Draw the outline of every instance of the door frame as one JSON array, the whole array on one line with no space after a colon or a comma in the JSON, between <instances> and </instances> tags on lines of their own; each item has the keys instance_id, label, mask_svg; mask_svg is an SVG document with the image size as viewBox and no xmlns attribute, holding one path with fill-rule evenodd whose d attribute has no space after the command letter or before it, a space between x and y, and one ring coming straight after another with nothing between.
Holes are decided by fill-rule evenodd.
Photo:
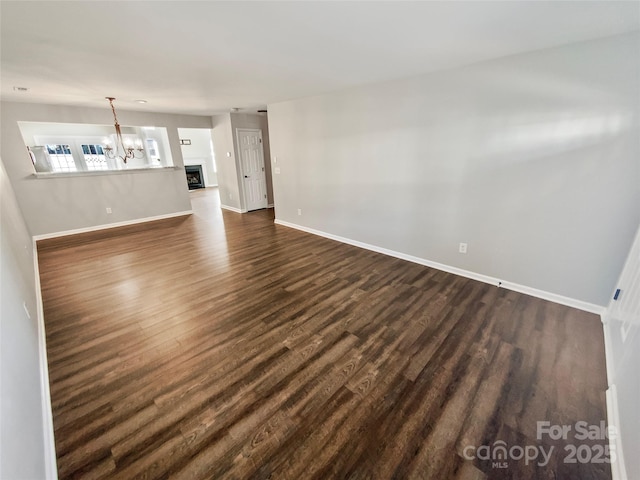
<instances>
[{"instance_id":1,"label":"door frame","mask_svg":"<svg viewBox=\"0 0 640 480\"><path fill-rule=\"evenodd\" d=\"M243 211L248 212L248 203L246 197L246 193L244 179L245 172L244 174L241 149L240 134L242 132L250 132L254 133L257 132L259 136L261 147L261 152L263 164L263 168L262 172L264 180L265 190L265 195L267 191L266 167L265 163L264 146L262 131L260 128L243 128L237 127L235 133L235 137L238 155L237 154L240 190L242 197L242 202L244 205ZM268 198L265 198L265 208L268 208Z\"/></svg>"}]
</instances>

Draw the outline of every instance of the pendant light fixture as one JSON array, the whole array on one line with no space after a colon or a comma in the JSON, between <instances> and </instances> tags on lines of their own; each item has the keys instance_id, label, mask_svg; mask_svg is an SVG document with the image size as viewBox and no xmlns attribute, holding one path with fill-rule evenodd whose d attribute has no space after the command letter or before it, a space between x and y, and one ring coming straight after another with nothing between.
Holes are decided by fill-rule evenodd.
<instances>
[{"instance_id":1,"label":"pendant light fixture","mask_svg":"<svg viewBox=\"0 0 640 480\"><path fill-rule=\"evenodd\" d=\"M140 139L136 139L135 143L128 139L127 140L123 139L121 128L119 124L113 102L117 99L113 97L104 97L109 101L114 117L114 124L116 135L116 145L112 146L109 140L105 140L105 144L104 149L108 158L119 158L126 164L128 159L137 158L142 158L144 150Z\"/></svg>"}]
</instances>

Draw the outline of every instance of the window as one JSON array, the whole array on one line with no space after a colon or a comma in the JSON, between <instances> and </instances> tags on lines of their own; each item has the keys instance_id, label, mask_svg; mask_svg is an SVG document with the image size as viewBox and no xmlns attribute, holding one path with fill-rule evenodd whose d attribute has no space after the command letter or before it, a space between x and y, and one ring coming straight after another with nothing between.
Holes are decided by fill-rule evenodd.
<instances>
[{"instance_id":1,"label":"window","mask_svg":"<svg viewBox=\"0 0 640 480\"><path fill-rule=\"evenodd\" d=\"M81 146L85 163L88 171L107 170L109 169L106 157L103 150L102 146L98 144L82 144Z\"/></svg>"},{"instance_id":2,"label":"window","mask_svg":"<svg viewBox=\"0 0 640 480\"><path fill-rule=\"evenodd\" d=\"M151 163L153 164L160 161L159 154L158 144L156 140L151 138L146 138L146 146Z\"/></svg>"},{"instance_id":3,"label":"window","mask_svg":"<svg viewBox=\"0 0 640 480\"><path fill-rule=\"evenodd\" d=\"M37 122L22 122L18 122L23 138L32 153L27 157L36 173L51 174L73 174L78 173L103 174L111 171L173 167L167 131L165 127L151 127L121 126L122 136L125 146L116 145L116 134L113 125L74 124ZM133 158L122 159L126 154L128 139L135 146ZM110 143L112 150L105 149L105 142Z\"/></svg>"},{"instance_id":4,"label":"window","mask_svg":"<svg viewBox=\"0 0 640 480\"><path fill-rule=\"evenodd\" d=\"M51 167L53 172L73 172L78 171L72 155L70 148L68 144L46 144L46 149Z\"/></svg>"}]
</instances>

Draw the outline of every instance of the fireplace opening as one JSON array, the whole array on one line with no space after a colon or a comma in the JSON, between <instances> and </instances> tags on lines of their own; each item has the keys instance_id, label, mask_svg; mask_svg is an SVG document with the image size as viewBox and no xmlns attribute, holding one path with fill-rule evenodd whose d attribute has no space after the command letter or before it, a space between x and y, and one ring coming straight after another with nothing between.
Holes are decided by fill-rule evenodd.
<instances>
[{"instance_id":1,"label":"fireplace opening","mask_svg":"<svg viewBox=\"0 0 640 480\"><path fill-rule=\"evenodd\" d=\"M185 167L187 182L189 190L203 188L205 188L203 174L201 165L189 165Z\"/></svg>"}]
</instances>

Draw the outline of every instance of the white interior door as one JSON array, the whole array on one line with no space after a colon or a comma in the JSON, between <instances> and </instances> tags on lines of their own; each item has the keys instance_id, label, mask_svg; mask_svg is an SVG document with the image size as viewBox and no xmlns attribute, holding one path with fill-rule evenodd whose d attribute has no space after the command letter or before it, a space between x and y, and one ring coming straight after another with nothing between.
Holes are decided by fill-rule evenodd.
<instances>
[{"instance_id":1,"label":"white interior door","mask_svg":"<svg viewBox=\"0 0 640 480\"><path fill-rule=\"evenodd\" d=\"M263 148L261 130L257 129L236 129L238 147L240 152L240 163L245 202L247 211L267 208L267 198L266 181Z\"/></svg>"}]
</instances>

